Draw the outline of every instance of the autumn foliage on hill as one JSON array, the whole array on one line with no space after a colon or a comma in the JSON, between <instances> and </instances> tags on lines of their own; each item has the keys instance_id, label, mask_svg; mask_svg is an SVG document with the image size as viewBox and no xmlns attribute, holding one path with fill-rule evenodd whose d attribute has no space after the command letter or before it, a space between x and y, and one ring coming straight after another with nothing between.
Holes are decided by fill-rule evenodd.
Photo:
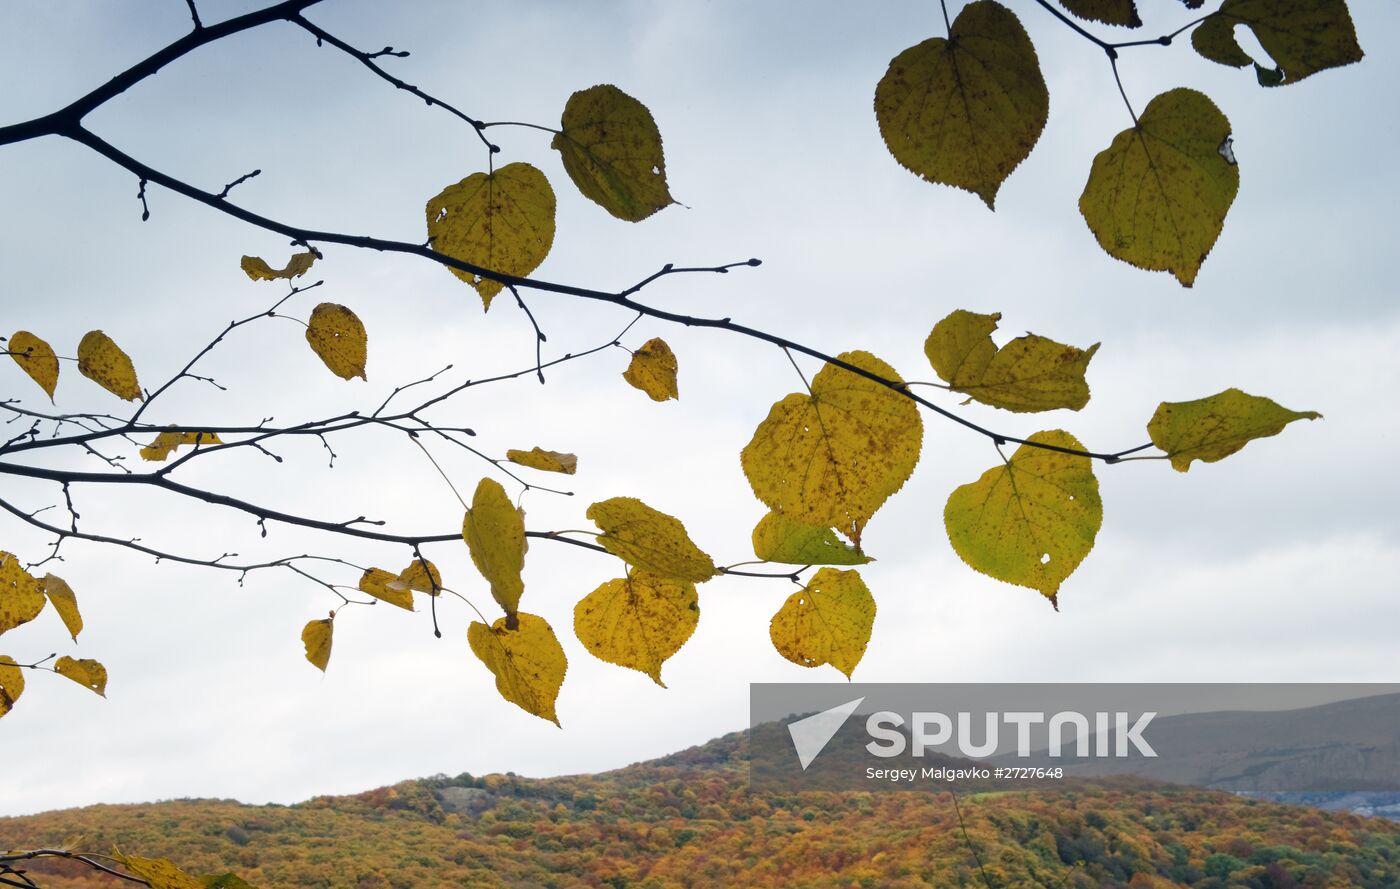
<instances>
[{"instance_id":1,"label":"autumn foliage on hill","mask_svg":"<svg viewBox=\"0 0 1400 889\"><path fill-rule=\"evenodd\" d=\"M260 887L349 887L379 889L439 886L664 889L731 886L876 887L887 889L966 886L1166 889L1173 887L1276 889L1373 889L1400 885L1400 823L1260 802L1207 791L990 794L964 798L965 839L948 794L898 793L759 795L747 790L742 735L732 735L670 757L601 775L534 780L508 775L427 778L348 797L322 797L294 806L248 806L220 800L181 800L148 805L100 806L0 820L0 845L36 848L80 834L84 848L119 848L127 854L165 855L190 873L235 871ZM110 887L113 879L76 863L45 861L32 865L43 886L67 889Z\"/></svg>"}]
</instances>

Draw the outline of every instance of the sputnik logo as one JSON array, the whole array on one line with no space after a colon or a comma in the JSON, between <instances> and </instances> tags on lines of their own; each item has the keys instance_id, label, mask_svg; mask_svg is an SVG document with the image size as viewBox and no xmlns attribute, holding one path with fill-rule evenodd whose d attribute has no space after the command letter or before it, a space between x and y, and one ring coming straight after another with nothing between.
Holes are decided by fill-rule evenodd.
<instances>
[{"instance_id":1,"label":"sputnik logo","mask_svg":"<svg viewBox=\"0 0 1400 889\"><path fill-rule=\"evenodd\" d=\"M804 772L830 741L865 698L862 697L790 723L788 729L802 768Z\"/></svg>"}]
</instances>

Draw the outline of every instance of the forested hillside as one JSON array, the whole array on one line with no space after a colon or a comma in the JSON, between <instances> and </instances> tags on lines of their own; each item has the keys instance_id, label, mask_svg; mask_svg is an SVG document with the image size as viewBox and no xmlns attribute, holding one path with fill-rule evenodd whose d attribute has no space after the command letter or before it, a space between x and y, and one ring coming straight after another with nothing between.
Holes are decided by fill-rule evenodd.
<instances>
[{"instance_id":1,"label":"forested hillside","mask_svg":"<svg viewBox=\"0 0 1400 889\"><path fill-rule=\"evenodd\" d=\"M646 889L755 886L824 887L1079 887L1229 887L1339 889L1400 886L1400 824L1198 791L1164 792L1106 789L1082 793L991 794L961 798L970 849L947 794L903 793L757 795L747 792L743 735L735 734L666 758L603 774L535 780L506 775L442 777L407 782L353 796L319 798L294 806L245 806L232 801L183 800L144 805L100 806L0 820L0 847L38 847L82 835L74 848L168 857L190 872L234 871L258 887L596 887ZM73 889L118 884L73 862L37 864L31 874L41 886Z\"/></svg>"}]
</instances>

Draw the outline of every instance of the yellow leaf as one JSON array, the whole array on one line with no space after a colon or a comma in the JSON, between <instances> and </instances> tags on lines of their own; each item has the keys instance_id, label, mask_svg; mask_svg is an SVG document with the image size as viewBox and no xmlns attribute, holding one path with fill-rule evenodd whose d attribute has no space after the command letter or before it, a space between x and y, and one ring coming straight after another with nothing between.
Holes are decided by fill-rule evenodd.
<instances>
[{"instance_id":1,"label":"yellow leaf","mask_svg":"<svg viewBox=\"0 0 1400 889\"><path fill-rule=\"evenodd\" d=\"M498 619L489 629L485 623L473 621L468 629L468 641L473 652L495 676L497 691L505 698L528 712L559 725L555 709L555 703L567 669L567 658L553 630L543 618L527 613L519 613Z\"/></svg>"},{"instance_id":2,"label":"yellow leaf","mask_svg":"<svg viewBox=\"0 0 1400 889\"><path fill-rule=\"evenodd\" d=\"M1278 434L1290 423L1300 419L1316 420L1322 416L1314 411L1292 411L1265 397L1252 396L1234 387L1212 396L1192 401L1160 404L1147 426L1151 442L1168 455L1173 468L1184 473L1193 461L1216 462L1242 449L1249 441Z\"/></svg>"},{"instance_id":3,"label":"yellow leaf","mask_svg":"<svg viewBox=\"0 0 1400 889\"><path fill-rule=\"evenodd\" d=\"M771 509L803 524L834 528L859 546L862 530L876 510L907 480L918 460L923 426L914 402L894 390L834 365L825 365L812 381L809 394L793 393L775 404L741 453L742 467L758 499ZM853 351L837 356L840 360L896 383L901 379L891 367L867 352Z\"/></svg>"},{"instance_id":4,"label":"yellow leaf","mask_svg":"<svg viewBox=\"0 0 1400 889\"><path fill-rule=\"evenodd\" d=\"M75 642L83 627L83 622L76 601L75 593L63 579L47 573L42 583L45 594L54 607Z\"/></svg>"},{"instance_id":5,"label":"yellow leaf","mask_svg":"<svg viewBox=\"0 0 1400 889\"><path fill-rule=\"evenodd\" d=\"M159 462L165 460L182 445L206 445L223 444L217 434L210 432L191 432L161 431L149 445L140 449L140 455L144 460Z\"/></svg>"},{"instance_id":6,"label":"yellow leaf","mask_svg":"<svg viewBox=\"0 0 1400 889\"><path fill-rule=\"evenodd\" d=\"M261 257L243 256L240 265L249 278L254 281L267 280L290 279L302 276L311 268L316 259L316 253L309 251L293 254L283 269L274 270Z\"/></svg>"},{"instance_id":7,"label":"yellow leaf","mask_svg":"<svg viewBox=\"0 0 1400 889\"><path fill-rule=\"evenodd\" d=\"M679 650L692 634L699 620L698 596L694 584L637 571L628 577L609 580L577 603L574 612L575 633L588 650L601 660L640 671L664 687L660 674L662 664Z\"/></svg>"},{"instance_id":8,"label":"yellow leaf","mask_svg":"<svg viewBox=\"0 0 1400 889\"><path fill-rule=\"evenodd\" d=\"M1080 211L1101 246L1108 254L1142 269L1171 271L1183 286L1191 286L1205 258L1216 241L1238 188L1239 173L1227 144L1231 131L1229 121L1207 96L1190 89L1178 88L1154 97L1141 114L1137 125L1119 133L1108 148L1096 155L1080 201Z\"/></svg>"},{"instance_id":9,"label":"yellow leaf","mask_svg":"<svg viewBox=\"0 0 1400 889\"><path fill-rule=\"evenodd\" d=\"M93 659L76 659L64 655L56 661L53 668L55 672L104 697L108 678L107 671L101 663Z\"/></svg>"},{"instance_id":10,"label":"yellow leaf","mask_svg":"<svg viewBox=\"0 0 1400 889\"><path fill-rule=\"evenodd\" d=\"M634 353L628 367L623 374L624 379L632 386L644 392L653 400L658 402L678 398L677 374L678 364L676 357L668 345L661 338L653 338L645 343Z\"/></svg>"},{"instance_id":11,"label":"yellow leaf","mask_svg":"<svg viewBox=\"0 0 1400 889\"><path fill-rule=\"evenodd\" d=\"M183 872L167 859L153 859L124 855L118 852L116 857L129 873L142 879L153 889L205 889L204 882Z\"/></svg>"},{"instance_id":12,"label":"yellow leaf","mask_svg":"<svg viewBox=\"0 0 1400 889\"><path fill-rule=\"evenodd\" d=\"M30 332L21 330L9 338L8 350L13 359L46 393L53 400L59 376L60 367L56 354L48 343Z\"/></svg>"},{"instance_id":13,"label":"yellow leaf","mask_svg":"<svg viewBox=\"0 0 1400 889\"><path fill-rule=\"evenodd\" d=\"M882 137L892 155L901 165L928 181L955 186L977 194L992 209L999 186L1032 150L1048 118L1048 91L1040 70L1035 49L1015 13L992 0L978 0L965 6L951 26L950 39L932 38L903 51L892 60L875 93L875 112Z\"/></svg>"},{"instance_id":14,"label":"yellow leaf","mask_svg":"<svg viewBox=\"0 0 1400 889\"><path fill-rule=\"evenodd\" d=\"M871 635L877 605L857 571L822 568L815 575L807 587L791 595L770 622L770 636L777 651L789 661L810 668L829 663L849 678L864 654Z\"/></svg>"},{"instance_id":15,"label":"yellow leaf","mask_svg":"<svg viewBox=\"0 0 1400 889\"><path fill-rule=\"evenodd\" d=\"M1344 0L1226 0L1214 14L1207 18L1192 32L1192 46L1206 59L1237 68L1254 62L1260 84L1267 86L1295 83L1319 71L1360 61L1364 54L1357 41L1354 27ZM1234 32L1239 25L1247 25L1277 67L1273 70L1265 69L1239 45Z\"/></svg>"},{"instance_id":16,"label":"yellow leaf","mask_svg":"<svg viewBox=\"0 0 1400 889\"><path fill-rule=\"evenodd\" d=\"M348 380L357 377L366 380L367 344L367 335L361 320L347 307L331 303L320 303L312 312L305 335L309 345L331 371L341 378Z\"/></svg>"},{"instance_id":17,"label":"yellow leaf","mask_svg":"<svg viewBox=\"0 0 1400 889\"><path fill-rule=\"evenodd\" d=\"M397 583L407 589L414 590L432 595L438 595L443 586L440 572L432 562L424 559L416 559L398 575Z\"/></svg>"},{"instance_id":18,"label":"yellow leaf","mask_svg":"<svg viewBox=\"0 0 1400 889\"><path fill-rule=\"evenodd\" d=\"M520 277L529 275L548 255L555 232L555 195L543 173L529 164L518 162L504 166L492 174L476 173L443 190L426 205L427 230L434 250L449 257L502 274ZM503 284L459 269L449 269L459 278L477 289L486 310Z\"/></svg>"},{"instance_id":19,"label":"yellow leaf","mask_svg":"<svg viewBox=\"0 0 1400 889\"><path fill-rule=\"evenodd\" d=\"M128 401L141 398L141 389L131 359L102 330L93 330L84 335L78 347L78 366L80 373L115 395Z\"/></svg>"},{"instance_id":20,"label":"yellow leaf","mask_svg":"<svg viewBox=\"0 0 1400 889\"><path fill-rule=\"evenodd\" d=\"M42 611L46 601L40 581L28 573L21 565L17 557L7 552L0 551L0 634L32 620Z\"/></svg>"},{"instance_id":21,"label":"yellow leaf","mask_svg":"<svg viewBox=\"0 0 1400 889\"><path fill-rule=\"evenodd\" d=\"M550 146L559 151L566 171L581 193L619 219L636 222L675 202L668 191L660 133L650 111L639 101L611 85L599 85L574 93L567 102L561 120L561 131L553 139Z\"/></svg>"},{"instance_id":22,"label":"yellow leaf","mask_svg":"<svg viewBox=\"0 0 1400 889\"><path fill-rule=\"evenodd\" d=\"M944 515L947 532L955 552L973 569L1006 582L1038 590L1057 606L1057 589L1089 553L1102 522L1102 505L1090 458L1022 444L1008 462L988 470L978 481L960 486L949 496ZM1082 445L1068 432L1053 430L1033 434L1028 441L1082 451Z\"/></svg>"},{"instance_id":23,"label":"yellow leaf","mask_svg":"<svg viewBox=\"0 0 1400 889\"><path fill-rule=\"evenodd\" d=\"M544 450L537 446L528 451L513 449L507 451L507 459L511 462L539 470L573 475L577 468L577 457L573 454Z\"/></svg>"},{"instance_id":24,"label":"yellow leaf","mask_svg":"<svg viewBox=\"0 0 1400 889\"><path fill-rule=\"evenodd\" d=\"M304 645L306 659L323 672L326 670L332 649L333 629L333 618L308 621L300 635Z\"/></svg>"},{"instance_id":25,"label":"yellow leaf","mask_svg":"<svg viewBox=\"0 0 1400 889\"><path fill-rule=\"evenodd\" d=\"M976 401L1015 412L1031 412L1065 408L1079 411L1088 401L1090 396L1084 373L1099 344L1083 350L1033 334L1017 337L998 350L991 337L1001 317L1000 313L982 314L957 309L935 325L925 343L925 352L934 369L953 391L968 395Z\"/></svg>"},{"instance_id":26,"label":"yellow leaf","mask_svg":"<svg viewBox=\"0 0 1400 889\"><path fill-rule=\"evenodd\" d=\"M585 515L603 531L597 541L610 552L636 568L664 578L695 583L703 582L718 573L712 559L691 541L682 523L673 517L653 509L635 498L617 497L591 504Z\"/></svg>"},{"instance_id":27,"label":"yellow leaf","mask_svg":"<svg viewBox=\"0 0 1400 889\"><path fill-rule=\"evenodd\" d=\"M358 584L360 590L374 597L406 610L414 611L411 591L407 587L397 584L399 576L383 569L371 568L365 570Z\"/></svg>"},{"instance_id":28,"label":"yellow leaf","mask_svg":"<svg viewBox=\"0 0 1400 889\"><path fill-rule=\"evenodd\" d=\"M1137 28L1142 25L1134 0L1060 0L1061 4L1070 12L1079 18L1111 25Z\"/></svg>"},{"instance_id":29,"label":"yellow leaf","mask_svg":"<svg viewBox=\"0 0 1400 889\"><path fill-rule=\"evenodd\" d=\"M17 665L15 660L8 656L0 656L0 717L4 716L12 709L24 690L25 683L22 671Z\"/></svg>"},{"instance_id":30,"label":"yellow leaf","mask_svg":"<svg viewBox=\"0 0 1400 889\"><path fill-rule=\"evenodd\" d=\"M781 513L770 512L761 519L752 534L754 552L760 560L799 565L854 565L867 563L873 560L853 547L840 541L831 528L806 524L796 521Z\"/></svg>"},{"instance_id":31,"label":"yellow leaf","mask_svg":"<svg viewBox=\"0 0 1400 889\"><path fill-rule=\"evenodd\" d=\"M489 583L492 595L508 616L516 613L523 590L522 572L526 545L523 512L514 506L499 483L489 478L482 478L475 491L471 508L464 517L462 532L474 565Z\"/></svg>"}]
</instances>

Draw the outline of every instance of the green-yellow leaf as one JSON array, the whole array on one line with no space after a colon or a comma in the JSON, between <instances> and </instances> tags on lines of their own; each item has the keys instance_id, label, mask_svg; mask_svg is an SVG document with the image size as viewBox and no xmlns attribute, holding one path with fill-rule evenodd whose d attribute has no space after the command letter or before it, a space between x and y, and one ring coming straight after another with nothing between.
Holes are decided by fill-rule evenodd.
<instances>
[{"instance_id":1,"label":"green-yellow leaf","mask_svg":"<svg viewBox=\"0 0 1400 889\"><path fill-rule=\"evenodd\" d=\"M45 595L52 604L75 642L83 627L83 622L77 604L75 594L66 581L52 574L46 574L42 582Z\"/></svg>"},{"instance_id":2,"label":"green-yellow leaf","mask_svg":"<svg viewBox=\"0 0 1400 889\"><path fill-rule=\"evenodd\" d=\"M849 678L865 652L871 633L877 606L872 596L857 571L822 568L813 577L807 587L791 595L770 622L770 636L777 651L785 658L801 666L810 668L829 663Z\"/></svg>"},{"instance_id":3,"label":"green-yellow leaf","mask_svg":"<svg viewBox=\"0 0 1400 889\"><path fill-rule=\"evenodd\" d=\"M1040 69L1035 49L1015 13L992 0L976 0L963 8L952 25L950 39L932 38L903 51L892 60L875 93L875 111L880 131L890 152L901 165L928 181L954 186L977 194L992 209L999 186L1031 151L1048 119L1048 91Z\"/></svg>"},{"instance_id":4,"label":"green-yellow leaf","mask_svg":"<svg viewBox=\"0 0 1400 889\"><path fill-rule=\"evenodd\" d=\"M125 868L131 874L145 880L152 889L206 889L202 880L185 873L167 859L153 859L124 855L118 852L115 857Z\"/></svg>"},{"instance_id":5,"label":"green-yellow leaf","mask_svg":"<svg viewBox=\"0 0 1400 889\"><path fill-rule=\"evenodd\" d=\"M1096 343L1084 351L1034 334L1027 334L1012 340L999 350L990 336L1001 317L1000 313L983 314L957 309L935 325L925 343L925 352L934 369L953 391L965 394L982 403L1016 412L1031 412L1065 408L1078 411L1088 402L1090 395L1085 375L1089 363L1098 348Z\"/></svg>"},{"instance_id":6,"label":"green-yellow leaf","mask_svg":"<svg viewBox=\"0 0 1400 889\"><path fill-rule=\"evenodd\" d=\"M438 596L443 586L440 572L432 562L424 559L415 559L398 575L397 584L405 588Z\"/></svg>"},{"instance_id":7,"label":"green-yellow leaf","mask_svg":"<svg viewBox=\"0 0 1400 889\"><path fill-rule=\"evenodd\" d=\"M1192 401L1160 404L1147 426L1151 442L1168 455L1173 468L1184 473L1193 461L1216 462L1242 449L1250 441L1279 434L1289 423L1302 419L1316 420L1322 416L1314 411L1295 411L1285 408L1268 398L1250 395L1238 389L1232 388L1212 396Z\"/></svg>"},{"instance_id":8,"label":"green-yellow leaf","mask_svg":"<svg viewBox=\"0 0 1400 889\"><path fill-rule=\"evenodd\" d=\"M574 93L567 102L561 120L561 131L553 139L550 146L559 151L566 171L581 193L619 219L636 222L675 202L668 191L661 137L650 111L639 101L611 85L599 85Z\"/></svg>"},{"instance_id":9,"label":"green-yellow leaf","mask_svg":"<svg viewBox=\"0 0 1400 889\"><path fill-rule=\"evenodd\" d=\"M498 169L492 174L476 173L447 188L428 202L426 209L427 229L434 250L454 259L505 275L525 277L541 264L552 246L555 229L555 195L543 173L527 163L515 162ZM504 286L499 282L451 267L452 273L478 290L486 309Z\"/></svg>"},{"instance_id":10,"label":"green-yellow leaf","mask_svg":"<svg viewBox=\"0 0 1400 889\"><path fill-rule=\"evenodd\" d=\"M255 281L278 280L287 280L305 275L316 259L316 254L310 250L292 255L285 267L279 270L273 270L263 258L244 255L241 260L240 266L250 279Z\"/></svg>"},{"instance_id":11,"label":"green-yellow leaf","mask_svg":"<svg viewBox=\"0 0 1400 889\"><path fill-rule=\"evenodd\" d=\"M366 380L367 346L367 333L360 319L347 307L331 303L321 303L315 307L310 317L305 336L310 347L333 373L346 380L356 377Z\"/></svg>"},{"instance_id":12,"label":"green-yellow leaf","mask_svg":"<svg viewBox=\"0 0 1400 889\"><path fill-rule=\"evenodd\" d=\"M775 404L741 453L742 467L758 499L771 509L803 524L834 528L859 546L862 530L878 508L907 481L919 458L923 426L915 403L895 390L834 365L826 365L812 378L810 394L794 392ZM903 382L891 367L866 351L843 352L837 359L893 382Z\"/></svg>"},{"instance_id":13,"label":"green-yellow leaf","mask_svg":"<svg viewBox=\"0 0 1400 889\"><path fill-rule=\"evenodd\" d=\"M1102 521L1102 505L1090 458L1026 444L1019 447L1009 461L988 470L978 481L960 486L949 496L944 513L946 529L954 550L971 568L1005 582L1036 589L1057 606L1057 590L1091 550ZM1082 451L1082 445L1066 431L1042 431L1031 436L1029 442Z\"/></svg>"},{"instance_id":14,"label":"green-yellow leaf","mask_svg":"<svg viewBox=\"0 0 1400 889\"><path fill-rule=\"evenodd\" d=\"M131 360L112 339L100 330L93 330L83 335L78 348L78 366L80 373L113 394L128 401L141 398L141 389Z\"/></svg>"},{"instance_id":15,"label":"green-yellow leaf","mask_svg":"<svg viewBox=\"0 0 1400 889\"><path fill-rule=\"evenodd\" d=\"M522 575L526 544L523 512L512 503L500 483L484 477L479 483L474 494L471 507L464 516L462 534L474 564L490 585L492 596L509 617L516 614L523 589Z\"/></svg>"},{"instance_id":16,"label":"green-yellow leaf","mask_svg":"<svg viewBox=\"0 0 1400 889\"><path fill-rule=\"evenodd\" d=\"M1108 254L1142 269L1171 271L1183 286L1191 287L1202 263L1219 236L1239 185L1239 172L1227 142L1231 131L1229 121L1208 97L1192 89L1178 88L1157 96L1144 108L1137 125L1119 133L1108 148L1096 155L1080 201L1081 212L1100 245Z\"/></svg>"},{"instance_id":17,"label":"green-yellow leaf","mask_svg":"<svg viewBox=\"0 0 1400 889\"><path fill-rule=\"evenodd\" d=\"M547 450L535 447L528 451L517 449L509 449L506 456L509 462L543 471L563 473L569 475L575 474L577 467L577 457L573 454Z\"/></svg>"},{"instance_id":18,"label":"green-yellow leaf","mask_svg":"<svg viewBox=\"0 0 1400 889\"><path fill-rule=\"evenodd\" d=\"M774 562L802 565L855 565L868 563L873 560L850 545L842 542L831 528L805 524L794 520L782 513L770 512L761 519L752 534L754 552L759 559Z\"/></svg>"},{"instance_id":19,"label":"green-yellow leaf","mask_svg":"<svg viewBox=\"0 0 1400 889\"><path fill-rule=\"evenodd\" d=\"M1357 41L1354 27L1345 0L1226 0L1214 14L1203 21L1192 33L1192 45L1204 58L1233 67L1240 67L1255 63L1261 85L1270 86L1295 83L1319 71L1360 61L1364 54ZM1240 46L1234 33L1238 25L1248 26L1277 67L1271 70L1263 67Z\"/></svg>"},{"instance_id":20,"label":"green-yellow leaf","mask_svg":"<svg viewBox=\"0 0 1400 889\"><path fill-rule=\"evenodd\" d=\"M373 567L365 570L358 584L358 589L376 598L409 611L415 611L411 592L406 586L398 584L399 576L387 570Z\"/></svg>"},{"instance_id":21,"label":"green-yellow leaf","mask_svg":"<svg viewBox=\"0 0 1400 889\"><path fill-rule=\"evenodd\" d=\"M698 596L694 583L656 576L639 570L627 577L609 580L577 603L574 612L575 633L588 650L601 660L640 671L664 688L660 673L662 664L679 650L691 636L699 620Z\"/></svg>"},{"instance_id":22,"label":"green-yellow leaf","mask_svg":"<svg viewBox=\"0 0 1400 889\"><path fill-rule=\"evenodd\" d=\"M0 717L4 716L12 709L24 690L25 683L22 671L12 657L0 655Z\"/></svg>"},{"instance_id":23,"label":"green-yellow leaf","mask_svg":"<svg viewBox=\"0 0 1400 889\"><path fill-rule=\"evenodd\" d=\"M57 659L53 668L55 672L104 697L108 678L106 669L99 661L92 659L75 659L66 655Z\"/></svg>"},{"instance_id":24,"label":"green-yellow leaf","mask_svg":"<svg viewBox=\"0 0 1400 889\"><path fill-rule=\"evenodd\" d=\"M205 889L256 889L252 885L233 873L226 873L222 874L201 875L200 879Z\"/></svg>"},{"instance_id":25,"label":"green-yellow leaf","mask_svg":"<svg viewBox=\"0 0 1400 889\"><path fill-rule=\"evenodd\" d=\"M8 341L8 350L13 359L46 393L52 401L56 390L60 369L56 354L47 342L28 331L21 330L16 332Z\"/></svg>"},{"instance_id":26,"label":"green-yellow leaf","mask_svg":"<svg viewBox=\"0 0 1400 889\"><path fill-rule=\"evenodd\" d=\"M1110 25L1138 28L1142 25L1136 6L1135 0L1059 0L1065 9L1078 18Z\"/></svg>"},{"instance_id":27,"label":"green-yellow leaf","mask_svg":"<svg viewBox=\"0 0 1400 889\"><path fill-rule=\"evenodd\" d=\"M675 355L665 341L659 338L652 338L635 351L623 377L630 385L644 392L653 400L658 402L678 398L678 363Z\"/></svg>"},{"instance_id":28,"label":"green-yellow leaf","mask_svg":"<svg viewBox=\"0 0 1400 889\"><path fill-rule=\"evenodd\" d=\"M468 627L468 639L472 651L496 677L496 687L501 696L530 713L560 725L555 710L555 703L567 669L567 658L553 630L543 618L524 612L498 619L491 627L475 621Z\"/></svg>"},{"instance_id":29,"label":"green-yellow leaf","mask_svg":"<svg viewBox=\"0 0 1400 889\"><path fill-rule=\"evenodd\" d=\"M718 573L712 559L694 544L680 521L631 497L616 497L591 504L585 515L603 531L597 541L610 552L636 568L664 578L695 583L704 582Z\"/></svg>"},{"instance_id":30,"label":"green-yellow leaf","mask_svg":"<svg viewBox=\"0 0 1400 889\"><path fill-rule=\"evenodd\" d=\"M323 672L326 670L331 653L333 637L333 617L325 619L313 620L306 624L301 634L307 660Z\"/></svg>"},{"instance_id":31,"label":"green-yellow leaf","mask_svg":"<svg viewBox=\"0 0 1400 889\"><path fill-rule=\"evenodd\" d=\"M0 634L32 620L42 611L46 602L41 581L35 578L24 569L15 555L0 550Z\"/></svg>"},{"instance_id":32,"label":"green-yellow leaf","mask_svg":"<svg viewBox=\"0 0 1400 889\"><path fill-rule=\"evenodd\" d=\"M211 445L223 443L216 433L208 432L193 432L161 431L149 445L140 449L140 455L144 460L159 462L165 460L182 445Z\"/></svg>"}]
</instances>

